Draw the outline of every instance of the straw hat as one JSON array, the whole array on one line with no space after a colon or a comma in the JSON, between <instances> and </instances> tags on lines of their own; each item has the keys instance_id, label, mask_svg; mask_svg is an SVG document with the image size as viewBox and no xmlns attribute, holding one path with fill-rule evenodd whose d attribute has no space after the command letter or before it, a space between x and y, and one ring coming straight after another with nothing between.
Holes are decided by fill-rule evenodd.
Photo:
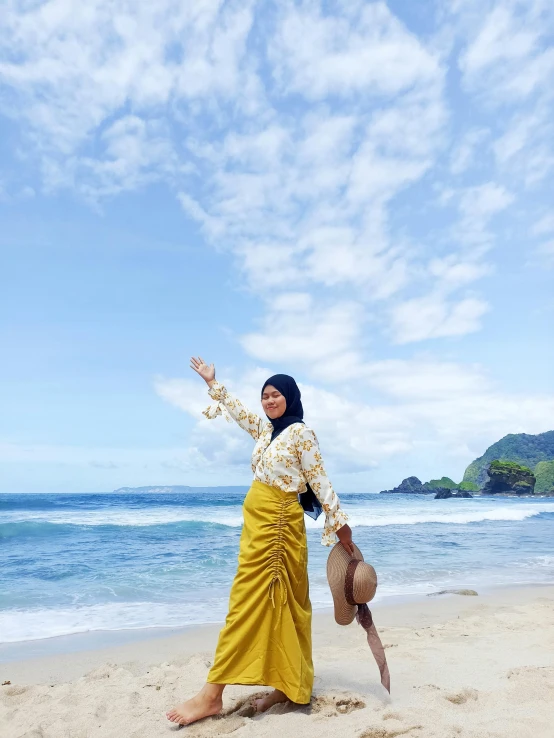
<instances>
[{"instance_id":1,"label":"straw hat","mask_svg":"<svg viewBox=\"0 0 554 738\"><path fill-rule=\"evenodd\" d=\"M334 612L336 622L341 625L348 625L353 621L358 610L357 604L366 604L374 598L377 586L377 576L373 566L365 562L362 553L354 543L354 554L350 555L339 541L331 550L327 562L327 576L334 603ZM353 558L360 561L353 573L353 592L355 604L349 604L346 597L345 588L347 569Z\"/></svg>"},{"instance_id":2,"label":"straw hat","mask_svg":"<svg viewBox=\"0 0 554 738\"><path fill-rule=\"evenodd\" d=\"M390 675L384 648L375 626L371 612L366 604L374 598L377 586L377 577L374 567L364 561L361 551L353 543L354 555L349 554L339 541L332 548L328 558L327 567L327 576L334 602L334 613L336 622L341 625L349 625L355 618L367 634L367 641L378 666L381 678L381 683L390 695Z\"/></svg>"}]
</instances>

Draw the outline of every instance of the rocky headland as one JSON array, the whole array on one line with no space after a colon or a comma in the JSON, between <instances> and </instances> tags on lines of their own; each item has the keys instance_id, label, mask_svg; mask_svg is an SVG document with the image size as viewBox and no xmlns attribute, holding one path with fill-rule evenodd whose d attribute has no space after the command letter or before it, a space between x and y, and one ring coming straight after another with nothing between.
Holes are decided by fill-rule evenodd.
<instances>
[{"instance_id":1,"label":"rocky headland","mask_svg":"<svg viewBox=\"0 0 554 738\"><path fill-rule=\"evenodd\" d=\"M412 476L405 479L396 487L390 490L384 490L379 493L381 494L432 494L432 491L424 488L422 483L416 476Z\"/></svg>"},{"instance_id":2,"label":"rocky headland","mask_svg":"<svg viewBox=\"0 0 554 738\"><path fill-rule=\"evenodd\" d=\"M465 489L456 483L448 477L444 477L423 483L414 475L403 480L400 485L390 490L384 490L379 494L419 494L434 495L435 499L445 499L451 497L473 497L468 488L473 486L467 484Z\"/></svg>"},{"instance_id":3,"label":"rocky headland","mask_svg":"<svg viewBox=\"0 0 554 738\"><path fill-rule=\"evenodd\" d=\"M490 446L481 457L479 457L469 464L465 471L462 481L476 484L481 491L489 480L488 470L492 461L504 461L511 462L530 469L537 477L536 493L554 492L554 430L536 435L524 434L509 434ZM539 485L539 476L541 480Z\"/></svg>"},{"instance_id":4,"label":"rocky headland","mask_svg":"<svg viewBox=\"0 0 554 738\"><path fill-rule=\"evenodd\" d=\"M554 496L554 430L537 435L521 434L509 434L489 447L482 456L470 463L466 470L462 481L458 483L447 477L423 482L413 475L405 479L397 486L389 490L383 490L380 494L433 494L435 499L463 498L475 495L497 495L521 497L547 497Z\"/></svg>"},{"instance_id":5,"label":"rocky headland","mask_svg":"<svg viewBox=\"0 0 554 738\"><path fill-rule=\"evenodd\" d=\"M531 470L527 467L508 461L495 460L490 463L487 468L487 480L483 488L482 493L488 495L492 494L511 493L519 495L525 494L529 495L533 494L536 482L536 478Z\"/></svg>"}]
</instances>

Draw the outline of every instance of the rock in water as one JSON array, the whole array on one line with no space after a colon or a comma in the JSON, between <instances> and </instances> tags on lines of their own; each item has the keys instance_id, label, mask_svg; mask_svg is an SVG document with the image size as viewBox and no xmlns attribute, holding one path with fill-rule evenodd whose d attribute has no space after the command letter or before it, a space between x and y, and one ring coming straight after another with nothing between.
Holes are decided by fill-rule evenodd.
<instances>
[{"instance_id":1,"label":"rock in water","mask_svg":"<svg viewBox=\"0 0 554 738\"><path fill-rule=\"evenodd\" d=\"M459 490L443 489L439 489L435 495L434 499L462 498L473 498L473 496L468 492L464 490Z\"/></svg>"},{"instance_id":2,"label":"rock in water","mask_svg":"<svg viewBox=\"0 0 554 738\"><path fill-rule=\"evenodd\" d=\"M487 469L488 479L483 489L483 494L500 494L504 493L525 494L533 494L536 481L536 479L532 471L527 467L522 466L513 462L496 460L491 462Z\"/></svg>"}]
</instances>

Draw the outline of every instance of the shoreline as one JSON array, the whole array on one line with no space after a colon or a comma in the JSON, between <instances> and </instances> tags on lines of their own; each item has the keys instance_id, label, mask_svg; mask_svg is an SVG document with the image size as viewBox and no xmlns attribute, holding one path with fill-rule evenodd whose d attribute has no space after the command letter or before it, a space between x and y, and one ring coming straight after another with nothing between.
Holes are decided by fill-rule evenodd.
<instances>
[{"instance_id":1,"label":"shoreline","mask_svg":"<svg viewBox=\"0 0 554 738\"><path fill-rule=\"evenodd\" d=\"M268 693L263 686L229 685L224 691L222 712L185 729L196 738L211 738L232 733L237 738L295 738L334 738L338 734L363 738L499 738L552 738L551 704L554 693L554 584L493 588L477 590L479 596L447 595L377 603L371 607L388 659L391 676L391 696L384 691L363 630L355 621L347 627L337 625L330 610L314 612L312 631L315 675L312 699L307 707L284 702L259 715L250 706L254 695ZM178 728L167 721L164 712L199 691L211 665L221 623L194 627L126 643L0 664L0 735L4 738L159 738Z\"/></svg>"},{"instance_id":2,"label":"shoreline","mask_svg":"<svg viewBox=\"0 0 554 738\"><path fill-rule=\"evenodd\" d=\"M10 642L0 642L0 675L4 664L76 653L84 651L91 652L102 649L115 648L128 644L173 637L184 636L207 629L219 631L224 624L224 620L210 622L189 624L181 626L153 626L145 628L122 628L110 630L102 629ZM454 597L469 597L464 595L438 594L439 590L435 592L376 596L369 607L376 612L382 610L386 613L393 608L404 608L417 605L434 598L447 599ZM515 593L535 588L539 591L543 588L550 588L550 583L494 584L478 587L478 596L484 597L504 592ZM332 606L313 608L313 618L332 614ZM461 584L448 589L475 589L474 585Z\"/></svg>"},{"instance_id":3,"label":"shoreline","mask_svg":"<svg viewBox=\"0 0 554 738\"><path fill-rule=\"evenodd\" d=\"M203 651L214 650L223 621L177 627L159 627L92 631L11 643L0 643L0 683L8 679L14 681L8 674L15 675L20 683L33 684L59 679L57 666L61 660L70 665L68 670L64 668L64 676L73 679L107 660L131 660L138 650L146 657L138 657L137 662L149 665L150 653L165 654L166 661L176 649L181 654L193 655L201 645ZM477 596L433 593L410 595L390 595L369 604L377 626L392 627L424 626L498 602L514 605L544 596L554 597L554 584L523 583L516 585L493 585L477 588ZM344 629L334 623L332 606L313 610L313 633L330 624L340 632ZM475 589L470 585L459 585L455 589Z\"/></svg>"}]
</instances>

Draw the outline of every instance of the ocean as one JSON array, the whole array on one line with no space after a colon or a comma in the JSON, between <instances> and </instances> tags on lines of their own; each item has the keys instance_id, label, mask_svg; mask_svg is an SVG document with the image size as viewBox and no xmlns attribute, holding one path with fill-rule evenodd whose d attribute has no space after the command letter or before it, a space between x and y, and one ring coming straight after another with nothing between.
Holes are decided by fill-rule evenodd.
<instances>
[{"instance_id":1,"label":"ocean","mask_svg":"<svg viewBox=\"0 0 554 738\"><path fill-rule=\"evenodd\" d=\"M0 643L13 643L77 633L160 627L178 627L225 620L231 582L235 573L242 518L240 509L247 488L224 492L217 488L198 488L182 494L0 494ZM550 583L554 580L554 499L486 498L435 500L430 496L360 494L340 494L342 506L350 514L354 540L377 571L379 584L376 601L393 596L422 595L446 588L458 587L485 588L503 585ZM328 549L320 544L322 517L316 522L306 517L309 546L310 594L314 610L332 605L325 572Z\"/></svg>"}]
</instances>

